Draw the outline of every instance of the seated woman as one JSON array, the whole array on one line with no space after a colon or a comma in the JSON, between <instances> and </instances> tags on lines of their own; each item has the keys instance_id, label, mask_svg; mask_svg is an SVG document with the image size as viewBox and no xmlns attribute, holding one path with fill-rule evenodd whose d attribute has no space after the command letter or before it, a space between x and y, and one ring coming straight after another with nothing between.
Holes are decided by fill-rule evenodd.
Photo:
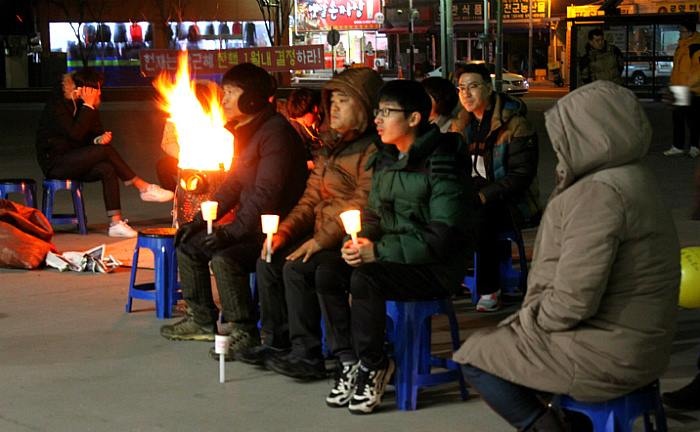
<instances>
[{"instance_id":1,"label":"seated woman","mask_svg":"<svg viewBox=\"0 0 700 432\"><path fill-rule=\"evenodd\" d=\"M664 204L657 180L643 163L651 141L651 127L642 107L631 91L606 80L598 80L562 97L545 115L546 128L558 161L556 168L557 182L542 218L534 248L535 252L528 280L528 290L521 309L495 327L472 332L453 359L463 365L465 377L491 408L520 431L568 431L555 410L549 408L541 398L542 394L565 394L582 401L600 402L616 398L651 383L662 375L669 361L674 332L680 275L678 238L670 212Z\"/></svg>"},{"instance_id":2,"label":"seated woman","mask_svg":"<svg viewBox=\"0 0 700 432\"><path fill-rule=\"evenodd\" d=\"M459 289L465 266L472 249L472 232L475 213L471 180L466 174L467 158L464 142L458 134L444 134L428 122L431 105L429 97L418 82L397 79L388 83L380 90L374 122L381 140L386 146L367 165L374 170L368 203L362 217L362 230L356 244L346 241L340 251L345 262L335 272L346 276L343 283L328 284L317 288L332 351L343 363L337 374L336 382L325 402L332 407L347 406L352 413L368 414L378 407L394 369L394 364L384 351L386 320L386 300L424 300L449 297Z\"/></svg>"},{"instance_id":3,"label":"seated woman","mask_svg":"<svg viewBox=\"0 0 700 432\"><path fill-rule=\"evenodd\" d=\"M173 193L145 181L136 175L111 145L112 133L103 129L97 109L100 103L102 76L90 68L82 71L64 74L60 90L53 95L43 110L38 129L36 145L38 162L46 178L102 182L105 207L111 223L107 234L111 237L134 237L138 234L121 217L119 181L139 189L142 201L165 202L173 199Z\"/></svg>"}]
</instances>

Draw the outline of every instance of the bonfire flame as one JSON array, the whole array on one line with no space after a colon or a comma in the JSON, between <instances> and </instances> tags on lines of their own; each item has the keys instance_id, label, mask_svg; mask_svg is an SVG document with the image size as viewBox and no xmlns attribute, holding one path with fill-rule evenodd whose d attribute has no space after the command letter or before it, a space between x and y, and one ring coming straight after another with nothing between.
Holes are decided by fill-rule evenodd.
<instances>
[{"instance_id":1,"label":"bonfire flame","mask_svg":"<svg viewBox=\"0 0 700 432\"><path fill-rule=\"evenodd\" d=\"M209 82L211 91L206 92L204 104L200 102L195 91L196 84L190 78L187 52L181 52L178 58L178 67L174 83L167 73L160 74L153 83L160 96L157 101L161 110L169 114L168 121L172 121L175 126L179 148L179 161L178 166L182 169L190 169L206 171L220 170L222 166L227 171L230 167L233 156L233 135L224 128L226 121L216 88L216 83Z\"/></svg>"}]
</instances>

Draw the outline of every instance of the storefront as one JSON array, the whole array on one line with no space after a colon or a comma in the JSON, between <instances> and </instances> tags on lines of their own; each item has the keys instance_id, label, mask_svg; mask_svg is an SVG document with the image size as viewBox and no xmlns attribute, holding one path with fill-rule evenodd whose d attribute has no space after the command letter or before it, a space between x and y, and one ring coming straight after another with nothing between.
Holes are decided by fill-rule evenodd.
<instances>
[{"instance_id":1,"label":"storefront","mask_svg":"<svg viewBox=\"0 0 700 432\"><path fill-rule=\"evenodd\" d=\"M143 76L140 69L139 52L153 48L153 24L148 22L119 22L83 23L51 22L49 25L51 54L55 57L64 57L67 71L81 68L86 64L104 72L106 86L121 86L150 85L150 78ZM263 21L242 22L238 21L184 21L170 23L168 31L169 38L168 48L174 50L213 50L271 46ZM78 45L78 35L82 43Z\"/></svg>"},{"instance_id":2,"label":"storefront","mask_svg":"<svg viewBox=\"0 0 700 432\"><path fill-rule=\"evenodd\" d=\"M377 32L384 16L381 11L381 0L366 0L362 1L346 0L336 0L330 3L325 0L296 0L292 25L293 45L313 45L320 44L324 45L325 65L326 69L340 69L360 64L375 68L381 68L386 64L387 40L385 35ZM334 50L328 43L327 38L328 32L332 29L337 30L340 35L339 41ZM335 53L335 68L333 66L333 59Z\"/></svg>"}]
</instances>

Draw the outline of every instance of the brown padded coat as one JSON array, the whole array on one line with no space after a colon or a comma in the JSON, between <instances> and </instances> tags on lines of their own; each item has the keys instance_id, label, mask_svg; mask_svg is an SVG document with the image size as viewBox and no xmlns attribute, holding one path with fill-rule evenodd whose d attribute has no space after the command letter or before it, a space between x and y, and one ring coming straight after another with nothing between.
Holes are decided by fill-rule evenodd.
<instances>
[{"instance_id":1,"label":"brown padded coat","mask_svg":"<svg viewBox=\"0 0 700 432\"><path fill-rule=\"evenodd\" d=\"M547 130L558 159L556 188L544 214L537 234L527 293L521 309L494 328L475 332L469 336L453 358L460 363L467 363L517 384L555 394L568 394L582 401L603 401L622 395L657 379L667 367L674 330L680 275L679 244L673 221L663 202L655 177L640 163L651 141L651 128L642 108L632 92L609 81L596 81L567 95L545 114Z\"/></svg>"},{"instance_id":2,"label":"brown padded coat","mask_svg":"<svg viewBox=\"0 0 700 432\"><path fill-rule=\"evenodd\" d=\"M333 135L333 131L329 130L321 134L323 146L315 162L315 167L307 181L307 185L302 197L292 211L281 223L277 233L288 240L298 240L311 233L318 244L324 249L339 248L345 233L339 214L348 209L363 209L366 204L372 180L372 170L365 170L369 158L377 149L376 143L379 139L371 122L379 88L384 84L381 77L370 68L348 69L332 79L323 86L323 99L327 119L330 112L330 94L335 90L341 91L359 101L365 110L366 117L362 128L344 139Z\"/></svg>"}]
</instances>

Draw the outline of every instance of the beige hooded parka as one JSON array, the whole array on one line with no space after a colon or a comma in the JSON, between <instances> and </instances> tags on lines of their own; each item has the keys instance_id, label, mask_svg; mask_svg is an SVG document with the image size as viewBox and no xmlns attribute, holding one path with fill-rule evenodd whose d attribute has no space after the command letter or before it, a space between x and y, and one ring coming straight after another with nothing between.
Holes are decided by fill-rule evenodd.
<instances>
[{"instance_id":1,"label":"beige hooded parka","mask_svg":"<svg viewBox=\"0 0 700 432\"><path fill-rule=\"evenodd\" d=\"M536 240L532 266L528 279L528 290L521 309L494 328L476 332L468 337L454 358L457 362L467 363L517 384L556 394L568 394L582 401L602 401L625 394L658 378L667 366L673 336L680 275L679 244L673 221L663 202L656 180L640 162L647 152L652 131L644 111L632 92L609 81L596 81L567 95L545 114L547 130L558 159L557 172L558 182L543 216Z\"/></svg>"}]
</instances>

